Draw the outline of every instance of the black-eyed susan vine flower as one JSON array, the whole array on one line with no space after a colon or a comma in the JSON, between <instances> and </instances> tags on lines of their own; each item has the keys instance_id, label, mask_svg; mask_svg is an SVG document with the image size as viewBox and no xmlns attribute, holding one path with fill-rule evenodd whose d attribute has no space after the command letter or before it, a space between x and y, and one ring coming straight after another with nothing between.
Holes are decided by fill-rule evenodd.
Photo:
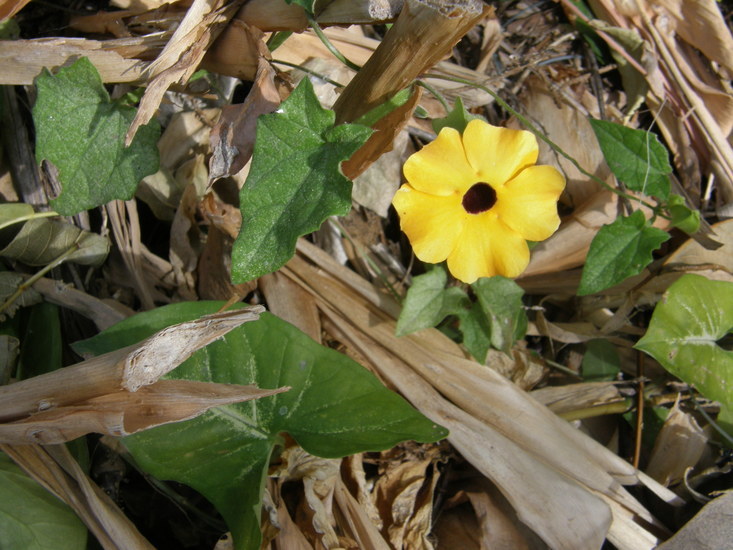
<instances>
[{"instance_id":1,"label":"black-eyed susan vine flower","mask_svg":"<svg viewBox=\"0 0 733 550\"><path fill-rule=\"evenodd\" d=\"M407 159L403 170L407 181L396 193L393 203L400 217L402 229L410 240L416 256L426 263L438 263L446 260L449 271L459 280L470 284L480 277L499 275L513 278L521 274L530 262L527 241L543 241L555 232L560 222L557 210L557 201L565 186L564 176L552 166L535 165L538 155L538 145L535 136L530 132L497 127L478 119L470 121L462 134L452 128L443 128L435 140Z\"/></svg>"}]
</instances>

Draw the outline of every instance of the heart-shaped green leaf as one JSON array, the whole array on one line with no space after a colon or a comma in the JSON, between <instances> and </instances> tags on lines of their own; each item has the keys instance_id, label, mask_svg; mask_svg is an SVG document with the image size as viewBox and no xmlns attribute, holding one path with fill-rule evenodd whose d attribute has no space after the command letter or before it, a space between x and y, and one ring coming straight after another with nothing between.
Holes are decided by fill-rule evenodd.
<instances>
[{"instance_id":1,"label":"heart-shaped green leaf","mask_svg":"<svg viewBox=\"0 0 733 550\"><path fill-rule=\"evenodd\" d=\"M271 452L281 440L278 433L287 432L308 452L322 457L339 457L363 451L386 449L403 440L435 441L446 436L447 431L424 417L396 394L388 390L368 371L344 355L319 345L294 327L270 314L264 314L258 321L245 324L197 353L169 375L174 378L240 384L255 384L262 388L292 387L290 391L271 397L214 409L193 420L160 427L125 438L125 443L139 464L154 476L186 483L205 495L223 515L234 536L236 549L259 549L259 520L261 495ZM99 335L74 347L79 352L103 353L138 341L165 327L217 311L220 302L178 303L139 314L118 324Z\"/></svg>"},{"instance_id":2,"label":"heart-shaped green leaf","mask_svg":"<svg viewBox=\"0 0 733 550\"><path fill-rule=\"evenodd\" d=\"M695 386L709 399L718 401L729 410L733 410L733 353L717 343L733 330L733 283L709 280L698 275L686 274L671 285L655 309L646 335L634 346L652 356L670 372L686 382Z\"/></svg>"},{"instance_id":3,"label":"heart-shaped green leaf","mask_svg":"<svg viewBox=\"0 0 733 550\"><path fill-rule=\"evenodd\" d=\"M619 217L612 223L602 227L592 241L582 274L578 292L579 296L595 293L619 283L627 278L639 274L652 260L652 252L670 238L669 234L648 224L643 213L639 209L627 217Z\"/></svg>"},{"instance_id":4,"label":"heart-shaped green leaf","mask_svg":"<svg viewBox=\"0 0 733 550\"><path fill-rule=\"evenodd\" d=\"M115 199L131 199L141 178L157 171L159 162L158 150L156 144L161 131L155 120L139 129L130 147L124 148L125 134L136 113L136 109L111 100L94 65L86 58L82 57L72 65L61 69L54 76L46 70L36 79L38 97L33 112L36 134L36 161L48 160L56 166L63 189L60 196L51 202L52 208L64 215L71 215L106 203Z\"/></svg>"},{"instance_id":5,"label":"heart-shaped green leaf","mask_svg":"<svg viewBox=\"0 0 733 550\"><path fill-rule=\"evenodd\" d=\"M613 172L628 188L642 193L646 195L666 199L669 194L670 188L669 175L673 170L669 163L667 150L659 141L656 135L644 130L633 129L611 122L590 118L590 122L607 163Z\"/></svg>"},{"instance_id":6,"label":"heart-shaped green leaf","mask_svg":"<svg viewBox=\"0 0 733 550\"><path fill-rule=\"evenodd\" d=\"M323 221L331 215L346 215L350 209L352 184L340 171L340 163L350 157L371 135L371 129L353 124L334 126L335 114L321 107L309 80L305 78L275 113L260 116L257 125L257 132L250 173L240 193L240 207L242 214L242 226L232 250L232 278L234 282L244 282L274 271L286 263L294 254L297 238L318 229Z\"/></svg>"}]
</instances>

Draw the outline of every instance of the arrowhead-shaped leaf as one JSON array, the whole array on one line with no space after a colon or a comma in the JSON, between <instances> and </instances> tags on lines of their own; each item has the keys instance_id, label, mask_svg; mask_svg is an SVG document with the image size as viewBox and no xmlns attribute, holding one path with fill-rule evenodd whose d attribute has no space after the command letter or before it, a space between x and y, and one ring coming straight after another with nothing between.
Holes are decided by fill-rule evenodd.
<instances>
[{"instance_id":1,"label":"arrowhead-shaped leaf","mask_svg":"<svg viewBox=\"0 0 733 550\"><path fill-rule=\"evenodd\" d=\"M232 250L232 278L234 282L244 282L274 271L286 263L294 254L297 238L318 229L323 221L330 216L347 214L351 206L351 182L340 173L339 165L356 151L372 133L369 128L351 124L334 126L335 114L321 107L313 91L310 81L305 77L276 113L259 116L257 127L257 134L250 173L240 193L240 207L242 214L242 227Z\"/></svg>"},{"instance_id":2,"label":"arrowhead-shaped leaf","mask_svg":"<svg viewBox=\"0 0 733 550\"><path fill-rule=\"evenodd\" d=\"M658 361L671 373L688 383L696 386L701 393L710 399L718 401L729 410L733 410L733 353L717 343L733 330L733 283L709 280L698 275L686 274L671 285L655 309L645 336L634 347L646 352Z\"/></svg>"},{"instance_id":3,"label":"arrowhead-shaped leaf","mask_svg":"<svg viewBox=\"0 0 733 550\"><path fill-rule=\"evenodd\" d=\"M637 210L628 217L619 217L612 223L602 227L592 241L583 271L578 291L580 296L598 292L621 282L626 278L639 274L652 260L652 252L671 237L665 231L652 227L648 224L643 213Z\"/></svg>"},{"instance_id":4,"label":"arrowhead-shaped leaf","mask_svg":"<svg viewBox=\"0 0 733 550\"><path fill-rule=\"evenodd\" d=\"M141 178L157 171L159 162L157 143L160 132L158 123L153 121L140 129L129 148L124 148L124 136L136 112L134 108L111 101L96 69L87 58L81 58L69 67L60 69L55 76L45 70L36 80L38 98L32 112L36 131L36 161L48 160L56 166L63 189L59 197L51 202L52 208L64 215L71 215L106 203L115 199L131 199Z\"/></svg>"},{"instance_id":5,"label":"arrowhead-shaped leaf","mask_svg":"<svg viewBox=\"0 0 733 550\"><path fill-rule=\"evenodd\" d=\"M435 441L446 436L448 432L421 415L396 394L388 390L368 371L344 355L319 345L294 327L270 314L264 314L258 321L245 324L196 354L168 375L175 378L241 384L255 384L261 388L292 387L290 391L271 397L214 409L194 420L160 427L125 438L125 442L138 463L155 477L186 483L205 495L223 515L234 536L236 549L259 548L259 519L262 491L271 452L282 440L278 434L288 432L307 452L324 457L338 457L363 451L386 449L403 440ZM175 304L137 315L76 346L77 351L101 353L134 343L167 326L217 311L221 303L198 302Z\"/></svg>"}]
</instances>

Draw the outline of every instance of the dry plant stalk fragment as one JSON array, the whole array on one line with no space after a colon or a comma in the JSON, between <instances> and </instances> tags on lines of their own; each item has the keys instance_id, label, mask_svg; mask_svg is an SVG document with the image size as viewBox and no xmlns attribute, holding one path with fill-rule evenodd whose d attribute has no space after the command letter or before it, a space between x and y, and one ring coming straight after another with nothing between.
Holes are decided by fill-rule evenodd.
<instances>
[{"instance_id":1,"label":"dry plant stalk fragment","mask_svg":"<svg viewBox=\"0 0 733 550\"><path fill-rule=\"evenodd\" d=\"M256 387L174 380L158 380L198 350L246 322L257 319L263 308L255 307L217 313L166 328L141 343L94 358L79 364L0 388L0 423L0 441L12 443L61 443L91 432L122 436L162 424L193 418L213 407L271 395L285 390L260 390Z\"/></svg>"}]
</instances>

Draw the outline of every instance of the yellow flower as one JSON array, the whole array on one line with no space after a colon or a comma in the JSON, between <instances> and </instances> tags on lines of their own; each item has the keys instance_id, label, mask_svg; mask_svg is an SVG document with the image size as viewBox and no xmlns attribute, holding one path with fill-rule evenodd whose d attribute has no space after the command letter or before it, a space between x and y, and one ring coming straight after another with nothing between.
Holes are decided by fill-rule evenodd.
<instances>
[{"instance_id":1,"label":"yellow flower","mask_svg":"<svg viewBox=\"0 0 733 550\"><path fill-rule=\"evenodd\" d=\"M400 217L402 230L406 233L418 258L424 262L437 263L447 260L448 269L459 280L470 284L480 277L499 275L516 278L527 266L529 259L527 240L538 241L546 239L556 231L560 222L557 212L557 201L566 183L562 174L551 166L535 165L538 155L537 139L531 132L495 127L481 120L471 120L462 134L451 128L443 128L436 139L408 159L403 167L407 183L400 188L392 201Z\"/></svg>"}]
</instances>

